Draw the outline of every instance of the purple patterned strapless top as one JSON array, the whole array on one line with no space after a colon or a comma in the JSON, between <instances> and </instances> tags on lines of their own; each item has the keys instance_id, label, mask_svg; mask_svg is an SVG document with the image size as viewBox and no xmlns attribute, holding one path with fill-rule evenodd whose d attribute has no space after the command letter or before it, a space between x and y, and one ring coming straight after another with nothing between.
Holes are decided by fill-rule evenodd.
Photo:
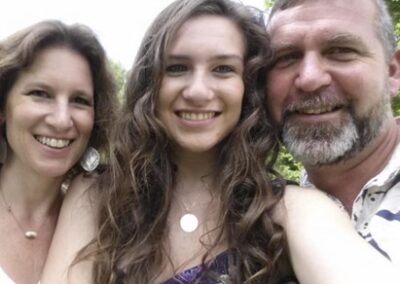
<instances>
[{"instance_id":1,"label":"purple patterned strapless top","mask_svg":"<svg viewBox=\"0 0 400 284\"><path fill-rule=\"evenodd\" d=\"M172 278L160 284L192 284L194 283L199 284L211 284L224 283L223 280L217 281L210 279L203 275L201 265L199 265L188 269L176 275ZM222 276L228 278L228 259L229 255L228 251L225 251L216 256L210 263L210 270L217 273Z\"/></svg>"}]
</instances>

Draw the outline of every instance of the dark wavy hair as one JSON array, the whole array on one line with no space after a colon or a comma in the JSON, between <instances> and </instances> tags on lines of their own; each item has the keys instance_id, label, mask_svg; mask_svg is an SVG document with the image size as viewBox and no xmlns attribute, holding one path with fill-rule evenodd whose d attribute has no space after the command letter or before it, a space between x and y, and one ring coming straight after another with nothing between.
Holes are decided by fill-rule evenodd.
<instances>
[{"instance_id":1,"label":"dark wavy hair","mask_svg":"<svg viewBox=\"0 0 400 284\"><path fill-rule=\"evenodd\" d=\"M282 195L282 190L273 190L271 182L272 165L277 157L278 145L275 130L267 116L264 96L266 67L269 56L268 40L262 17L241 4L228 0L176 0L160 13L145 35L127 82L125 102L115 125L112 138L111 167L100 179L101 199L98 236L89 248L95 249L94 283L153 283L162 270L162 263L165 258L162 242L167 235L167 219L175 183L176 170L171 142L156 114L157 100L165 67L166 52L178 29L191 18L203 15L217 15L232 20L242 32L246 46L243 77L245 88L240 120L235 128L218 146L215 195L221 200L221 231L214 244L222 240L222 236L227 237L232 266L232 283L273 283L276 276L276 263L283 250L282 231L271 220L271 211ZM218 274L209 276L218 280ZM208 254L203 257L203 265Z\"/></svg>"},{"instance_id":2,"label":"dark wavy hair","mask_svg":"<svg viewBox=\"0 0 400 284\"><path fill-rule=\"evenodd\" d=\"M90 68L94 89L94 109L95 117L94 124L89 143L89 145L101 151L104 156L108 156L109 133L110 125L114 119L114 111L116 108L116 90L114 78L109 68L105 51L94 33L86 26L78 24L68 25L56 20L48 20L39 22L20 31L12 35L0 42L0 110L3 111L6 103L8 93L18 78L19 74L31 65L39 52L47 48L56 47L66 47L76 52L86 59ZM75 165L73 170L78 171L78 165Z\"/></svg>"}]
</instances>

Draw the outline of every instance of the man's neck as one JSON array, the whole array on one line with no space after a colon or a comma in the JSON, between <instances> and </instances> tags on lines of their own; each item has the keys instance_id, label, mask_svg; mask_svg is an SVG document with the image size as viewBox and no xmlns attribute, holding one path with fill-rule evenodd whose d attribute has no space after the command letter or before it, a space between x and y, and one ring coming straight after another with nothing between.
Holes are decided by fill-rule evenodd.
<instances>
[{"instance_id":1,"label":"man's neck","mask_svg":"<svg viewBox=\"0 0 400 284\"><path fill-rule=\"evenodd\" d=\"M378 174L387 164L400 141L400 126L395 120L391 120L386 126L379 136L352 159L334 165L315 167L306 167L307 172L312 183L318 188L336 197L345 205L346 209L350 212L355 199L363 187L370 179Z\"/></svg>"}]
</instances>

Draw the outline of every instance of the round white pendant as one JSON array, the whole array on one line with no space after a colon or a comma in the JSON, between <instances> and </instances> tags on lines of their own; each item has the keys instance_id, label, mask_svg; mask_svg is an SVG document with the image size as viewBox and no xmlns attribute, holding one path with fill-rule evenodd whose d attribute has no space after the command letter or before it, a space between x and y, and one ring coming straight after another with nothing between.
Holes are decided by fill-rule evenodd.
<instances>
[{"instance_id":1,"label":"round white pendant","mask_svg":"<svg viewBox=\"0 0 400 284\"><path fill-rule=\"evenodd\" d=\"M33 231L26 231L25 233L25 237L28 239L35 239L37 236L37 232Z\"/></svg>"},{"instance_id":2,"label":"round white pendant","mask_svg":"<svg viewBox=\"0 0 400 284\"><path fill-rule=\"evenodd\" d=\"M191 214L186 214L182 216L180 220L180 226L183 231L188 232L192 232L196 230L198 226L199 222L197 217L195 215Z\"/></svg>"}]
</instances>

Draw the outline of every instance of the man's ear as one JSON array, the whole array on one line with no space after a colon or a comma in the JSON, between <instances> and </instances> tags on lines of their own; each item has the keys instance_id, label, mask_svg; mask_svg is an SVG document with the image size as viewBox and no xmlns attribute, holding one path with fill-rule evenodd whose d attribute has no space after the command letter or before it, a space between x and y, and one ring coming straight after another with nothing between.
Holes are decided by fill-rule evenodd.
<instances>
[{"instance_id":1,"label":"man's ear","mask_svg":"<svg viewBox=\"0 0 400 284\"><path fill-rule=\"evenodd\" d=\"M389 65L389 79L390 95L393 97L397 95L400 88L400 50L396 50L393 56Z\"/></svg>"}]
</instances>

